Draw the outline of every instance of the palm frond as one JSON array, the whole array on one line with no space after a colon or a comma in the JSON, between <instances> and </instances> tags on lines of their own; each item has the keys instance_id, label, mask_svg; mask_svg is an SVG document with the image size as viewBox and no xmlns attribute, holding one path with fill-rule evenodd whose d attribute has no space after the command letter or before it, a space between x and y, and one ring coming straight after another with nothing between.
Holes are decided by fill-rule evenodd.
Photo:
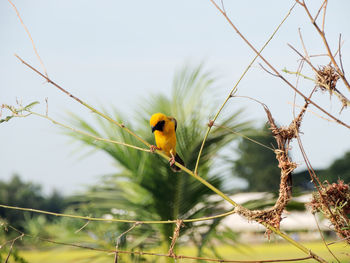
<instances>
[{"instance_id":1,"label":"palm frond","mask_svg":"<svg viewBox=\"0 0 350 263\"><path fill-rule=\"evenodd\" d=\"M120 169L117 174L104 178L102 184L91 188L85 195L87 201L84 208L100 214L110 213L111 209L117 209L126 210L128 219L143 220L165 220L181 218L185 219L218 213L222 210L217 202L211 201L207 198L213 194L208 188L193 178L183 173L175 174L169 169L169 164L157 155L143 152L120 145L97 141L90 137L81 134L71 133L74 137L89 146L103 150L113 158ZM207 94L214 88L215 80L209 72L205 72L202 65L192 69L186 67L174 76L172 95L156 94L142 100L142 104L135 115L135 121L127 123L127 127L136 132L142 137L154 145L154 139L149 126L149 117L156 112L161 112L175 117L178 121L177 138L177 150L184 160L189 170L194 168L200 146L207 128L207 123L216 105L209 107L211 101ZM215 173L212 165L217 158L217 154L233 142L238 136L225 129L214 127L205 144L199 168L199 174L218 189L222 189L224 180L223 175ZM96 136L124 142L133 145L142 146L133 136L112 124L98 118L94 126L76 115L72 115L72 123L77 127ZM238 110L220 119L220 125L242 132L249 129L249 123L242 121L242 111ZM164 242L171 242L168 238L172 233L173 225L154 225L153 229L161 232ZM112 116L105 111L105 113L122 123L126 118L115 109ZM182 230L186 232L189 228Z\"/></svg>"}]
</instances>

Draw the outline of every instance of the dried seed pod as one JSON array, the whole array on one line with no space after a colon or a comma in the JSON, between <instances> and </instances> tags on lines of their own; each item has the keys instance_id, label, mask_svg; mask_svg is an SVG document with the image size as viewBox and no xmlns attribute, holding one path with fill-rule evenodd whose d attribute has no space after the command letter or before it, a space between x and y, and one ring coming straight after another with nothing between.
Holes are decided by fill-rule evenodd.
<instances>
[{"instance_id":1,"label":"dried seed pod","mask_svg":"<svg viewBox=\"0 0 350 263\"><path fill-rule=\"evenodd\" d=\"M323 91L328 90L331 95L336 86L337 81L340 77L338 73L336 72L335 68L330 65L325 65L327 66L319 66L319 68L316 75L317 87L318 87Z\"/></svg>"},{"instance_id":2,"label":"dried seed pod","mask_svg":"<svg viewBox=\"0 0 350 263\"><path fill-rule=\"evenodd\" d=\"M326 186L321 188L319 192L314 192L312 201L308 204L311 208L313 212L321 212L324 216L328 218L334 227L335 230L341 238L345 238L350 245L350 231L349 226L350 222L348 216L350 213L350 192L349 185L340 180L337 181L339 182L331 184L326 181Z\"/></svg>"}]
</instances>

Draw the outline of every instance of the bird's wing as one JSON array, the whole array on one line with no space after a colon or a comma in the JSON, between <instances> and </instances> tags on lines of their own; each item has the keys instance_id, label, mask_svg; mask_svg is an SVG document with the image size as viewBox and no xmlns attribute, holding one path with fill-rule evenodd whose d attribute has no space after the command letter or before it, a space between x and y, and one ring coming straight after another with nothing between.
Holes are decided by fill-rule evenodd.
<instances>
[{"instance_id":1,"label":"bird's wing","mask_svg":"<svg viewBox=\"0 0 350 263\"><path fill-rule=\"evenodd\" d=\"M171 116L167 116L168 119L173 122L175 127L175 132L177 128L177 122L175 118Z\"/></svg>"},{"instance_id":2,"label":"bird's wing","mask_svg":"<svg viewBox=\"0 0 350 263\"><path fill-rule=\"evenodd\" d=\"M169 117L172 122L173 120L175 127L175 132L177 128L177 122L175 118L173 117Z\"/></svg>"}]
</instances>

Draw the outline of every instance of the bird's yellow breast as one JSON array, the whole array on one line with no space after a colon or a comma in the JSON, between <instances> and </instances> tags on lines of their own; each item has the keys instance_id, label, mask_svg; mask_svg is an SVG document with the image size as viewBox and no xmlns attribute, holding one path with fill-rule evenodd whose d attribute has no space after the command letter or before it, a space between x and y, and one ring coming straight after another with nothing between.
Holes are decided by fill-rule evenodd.
<instances>
[{"instance_id":1,"label":"bird's yellow breast","mask_svg":"<svg viewBox=\"0 0 350 263\"><path fill-rule=\"evenodd\" d=\"M164 152L170 157L176 155L176 126L177 124L175 118L168 116L165 115L161 113L156 113L154 114L153 114L150 120L150 125L154 131L155 139L157 147L159 148Z\"/></svg>"},{"instance_id":2,"label":"bird's yellow breast","mask_svg":"<svg viewBox=\"0 0 350 263\"><path fill-rule=\"evenodd\" d=\"M167 133L159 131L156 131L154 132L155 136L156 145L170 157L171 156L171 152L174 156L176 153L176 138L175 129L174 132Z\"/></svg>"},{"instance_id":3,"label":"bird's yellow breast","mask_svg":"<svg viewBox=\"0 0 350 263\"><path fill-rule=\"evenodd\" d=\"M168 156L170 157L170 161L169 159L171 169L175 172L180 172L182 168L180 168L175 165L175 161L184 166L185 164L181 158L176 152L176 134L177 122L175 118L170 116L166 116L165 114L161 113L156 113L151 116L150 121L150 125L154 134L157 147L162 151ZM154 145L152 145L150 149L154 149Z\"/></svg>"}]
</instances>

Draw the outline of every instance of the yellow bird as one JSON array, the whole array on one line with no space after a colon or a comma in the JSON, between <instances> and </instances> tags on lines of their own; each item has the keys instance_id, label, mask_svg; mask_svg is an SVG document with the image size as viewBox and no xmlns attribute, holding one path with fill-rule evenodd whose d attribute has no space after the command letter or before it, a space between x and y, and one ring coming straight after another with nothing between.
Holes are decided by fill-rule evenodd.
<instances>
[{"instance_id":1,"label":"yellow bird","mask_svg":"<svg viewBox=\"0 0 350 263\"><path fill-rule=\"evenodd\" d=\"M155 136L156 145L157 145L156 149L161 150L168 156L170 157L170 166L174 172L178 172L182 170L175 165L175 161L183 165L185 165L183 161L176 152L176 134L177 122L175 118L165 115L161 113L156 113L152 115L150 121L150 125Z\"/></svg>"}]
</instances>

